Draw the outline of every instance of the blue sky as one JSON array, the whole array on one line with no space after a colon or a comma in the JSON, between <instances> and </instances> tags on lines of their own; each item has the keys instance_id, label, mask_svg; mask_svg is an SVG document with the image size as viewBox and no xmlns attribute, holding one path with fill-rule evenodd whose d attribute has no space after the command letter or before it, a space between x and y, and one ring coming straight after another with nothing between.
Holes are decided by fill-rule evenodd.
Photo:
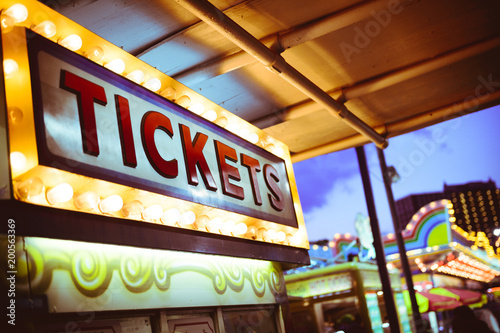
<instances>
[{"instance_id":1,"label":"blue sky","mask_svg":"<svg viewBox=\"0 0 500 333\"><path fill-rule=\"evenodd\" d=\"M390 139L388 148L384 151L388 166L395 166L402 179L393 185L393 192L396 200L411 194L442 191L444 184L455 185L476 181L487 181L491 178L500 189L500 105ZM335 233L355 233L354 223L357 213L368 215L355 149L348 149L295 163L294 168L300 200L303 207L306 226L310 241L325 239L332 239ZM375 199L377 213L382 234L393 232L393 228L375 146L370 144L365 147Z\"/></svg>"}]
</instances>

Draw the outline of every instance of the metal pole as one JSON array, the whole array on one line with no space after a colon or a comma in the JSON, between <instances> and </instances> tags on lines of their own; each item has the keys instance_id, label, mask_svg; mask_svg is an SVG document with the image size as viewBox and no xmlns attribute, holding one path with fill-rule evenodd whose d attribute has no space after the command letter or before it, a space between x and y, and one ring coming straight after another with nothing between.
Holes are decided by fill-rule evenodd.
<instances>
[{"instance_id":1,"label":"metal pole","mask_svg":"<svg viewBox=\"0 0 500 333\"><path fill-rule=\"evenodd\" d=\"M364 189L365 197L374 241L373 242L376 254L376 260L381 281L386 310L389 320L390 329L392 333L400 333L400 329L398 316L390 282L390 278L386 264L385 255L379 225L375 207L374 199L368 169L364 148L364 146L356 147L356 152Z\"/></svg>"},{"instance_id":2,"label":"metal pole","mask_svg":"<svg viewBox=\"0 0 500 333\"><path fill-rule=\"evenodd\" d=\"M414 321L418 333L420 330L422 320L415 294L411 271L402 234L401 226L398 218L393 194L391 185L391 181L389 178L385 156L383 150L377 148L377 152L384 183L392 219L396 237L401 264L406 282L411 304Z\"/></svg>"}]
</instances>

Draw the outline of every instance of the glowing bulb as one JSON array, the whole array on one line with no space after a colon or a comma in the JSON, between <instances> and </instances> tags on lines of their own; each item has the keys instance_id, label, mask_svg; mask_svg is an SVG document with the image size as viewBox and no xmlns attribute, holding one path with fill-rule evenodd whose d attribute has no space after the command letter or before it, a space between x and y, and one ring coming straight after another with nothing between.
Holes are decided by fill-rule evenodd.
<instances>
[{"instance_id":1,"label":"glowing bulb","mask_svg":"<svg viewBox=\"0 0 500 333\"><path fill-rule=\"evenodd\" d=\"M16 189L17 194L21 200L26 200L41 194L44 190L44 186L43 182L40 178L36 177L31 177L17 184Z\"/></svg>"},{"instance_id":2,"label":"glowing bulb","mask_svg":"<svg viewBox=\"0 0 500 333\"><path fill-rule=\"evenodd\" d=\"M45 20L37 25L33 28L33 31L47 38L49 38L53 37L56 33L56 26L53 22L49 20Z\"/></svg>"},{"instance_id":3,"label":"glowing bulb","mask_svg":"<svg viewBox=\"0 0 500 333\"><path fill-rule=\"evenodd\" d=\"M202 216L197 217L195 222L196 226L197 229L202 230L206 230L206 228L207 226L210 221L209 217L205 215L200 215Z\"/></svg>"},{"instance_id":4,"label":"glowing bulb","mask_svg":"<svg viewBox=\"0 0 500 333\"><path fill-rule=\"evenodd\" d=\"M115 194L108 197L102 200L99 204L99 209L100 209L102 213L107 214L121 210L123 206L123 200L120 196Z\"/></svg>"},{"instance_id":5,"label":"glowing bulb","mask_svg":"<svg viewBox=\"0 0 500 333\"><path fill-rule=\"evenodd\" d=\"M232 122L233 123L229 123L226 127L227 130L233 133L237 133L239 129L238 125L236 123Z\"/></svg>"},{"instance_id":6,"label":"glowing bulb","mask_svg":"<svg viewBox=\"0 0 500 333\"><path fill-rule=\"evenodd\" d=\"M163 208L159 205L157 203L146 208L142 213L143 218L146 220L158 220L162 217L163 213Z\"/></svg>"},{"instance_id":7,"label":"glowing bulb","mask_svg":"<svg viewBox=\"0 0 500 333\"><path fill-rule=\"evenodd\" d=\"M284 149L281 147L276 147L273 152L276 156L281 157L283 157L284 153Z\"/></svg>"},{"instance_id":8,"label":"glowing bulb","mask_svg":"<svg viewBox=\"0 0 500 333\"><path fill-rule=\"evenodd\" d=\"M10 163L13 171L15 172L19 172L23 171L26 167L27 163L27 159L23 153L19 152L12 152L10 155Z\"/></svg>"},{"instance_id":9,"label":"glowing bulb","mask_svg":"<svg viewBox=\"0 0 500 333\"><path fill-rule=\"evenodd\" d=\"M72 199L73 197L73 189L70 184L66 183L61 183L52 188L48 190L47 189L46 197L49 204L53 205L59 203L64 203Z\"/></svg>"},{"instance_id":10,"label":"glowing bulb","mask_svg":"<svg viewBox=\"0 0 500 333\"><path fill-rule=\"evenodd\" d=\"M116 58L103 66L114 72L118 74L122 74L123 73L125 69L125 65L124 61L118 58Z\"/></svg>"},{"instance_id":11,"label":"glowing bulb","mask_svg":"<svg viewBox=\"0 0 500 333\"><path fill-rule=\"evenodd\" d=\"M16 61L12 59L5 59L3 62L4 74L6 78L8 78L15 74L18 71L19 67Z\"/></svg>"},{"instance_id":12,"label":"glowing bulb","mask_svg":"<svg viewBox=\"0 0 500 333\"><path fill-rule=\"evenodd\" d=\"M172 226L176 224L180 219L181 215L178 209L176 208L171 208L164 212L164 213L161 218L161 222L167 225L171 225Z\"/></svg>"},{"instance_id":13,"label":"glowing bulb","mask_svg":"<svg viewBox=\"0 0 500 333\"><path fill-rule=\"evenodd\" d=\"M275 240L280 243L284 242L286 239L286 235L283 231L279 231L276 233L276 237ZM325 246L327 249L329 248ZM326 251L325 249L324 251Z\"/></svg>"},{"instance_id":14,"label":"glowing bulb","mask_svg":"<svg viewBox=\"0 0 500 333\"><path fill-rule=\"evenodd\" d=\"M233 230L233 235L243 235L247 232L248 228L246 224L244 223L239 223L237 224L236 224Z\"/></svg>"},{"instance_id":15,"label":"glowing bulb","mask_svg":"<svg viewBox=\"0 0 500 333\"><path fill-rule=\"evenodd\" d=\"M176 91L175 89L171 87L167 87L167 88L163 90L160 94L162 96L170 100L174 100L176 97L177 92Z\"/></svg>"},{"instance_id":16,"label":"glowing bulb","mask_svg":"<svg viewBox=\"0 0 500 333\"><path fill-rule=\"evenodd\" d=\"M266 240L266 241L275 242L277 237L277 234L275 230L271 229L267 231Z\"/></svg>"},{"instance_id":17,"label":"glowing bulb","mask_svg":"<svg viewBox=\"0 0 500 333\"><path fill-rule=\"evenodd\" d=\"M222 225L220 230L222 234L226 235L230 235L233 231L235 228L235 222L231 220L226 220Z\"/></svg>"},{"instance_id":18,"label":"glowing bulb","mask_svg":"<svg viewBox=\"0 0 500 333\"><path fill-rule=\"evenodd\" d=\"M226 117L222 116L218 118L217 118L215 122L215 123L221 127L225 128L226 127L228 123L228 119Z\"/></svg>"},{"instance_id":19,"label":"glowing bulb","mask_svg":"<svg viewBox=\"0 0 500 333\"><path fill-rule=\"evenodd\" d=\"M267 236L267 229L263 228L259 228L258 231L258 237L262 239L264 241L266 240Z\"/></svg>"},{"instance_id":20,"label":"glowing bulb","mask_svg":"<svg viewBox=\"0 0 500 333\"><path fill-rule=\"evenodd\" d=\"M257 227L253 226L249 226L245 235L247 237L252 239L256 239L258 235L258 231Z\"/></svg>"},{"instance_id":21,"label":"glowing bulb","mask_svg":"<svg viewBox=\"0 0 500 333\"><path fill-rule=\"evenodd\" d=\"M259 137L257 133L250 133L248 137L248 141L254 144L257 144L259 140Z\"/></svg>"},{"instance_id":22,"label":"glowing bulb","mask_svg":"<svg viewBox=\"0 0 500 333\"><path fill-rule=\"evenodd\" d=\"M213 122L214 121L217 119L217 112L211 109L202 114L203 117L208 120Z\"/></svg>"},{"instance_id":23,"label":"glowing bulb","mask_svg":"<svg viewBox=\"0 0 500 333\"><path fill-rule=\"evenodd\" d=\"M98 62L102 60L104 56L104 52L102 48L98 46L95 46L90 48L85 52L85 56L90 60L95 61L93 62Z\"/></svg>"},{"instance_id":24,"label":"glowing bulb","mask_svg":"<svg viewBox=\"0 0 500 333\"><path fill-rule=\"evenodd\" d=\"M123 205L124 206L120 209L124 217L131 218L139 219L140 218L142 213L143 213L144 207L142 203L138 200L133 200L129 202Z\"/></svg>"},{"instance_id":25,"label":"glowing bulb","mask_svg":"<svg viewBox=\"0 0 500 333\"><path fill-rule=\"evenodd\" d=\"M135 70L126 75L127 78L134 82L138 84L141 84L144 80L145 74L140 70Z\"/></svg>"},{"instance_id":26,"label":"glowing bulb","mask_svg":"<svg viewBox=\"0 0 500 333\"><path fill-rule=\"evenodd\" d=\"M92 191L87 191L75 197L74 202L75 207L81 210L92 210L97 209L100 200L99 196L96 192Z\"/></svg>"},{"instance_id":27,"label":"glowing bulb","mask_svg":"<svg viewBox=\"0 0 500 333\"><path fill-rule=\"evenodd\" d=\"M242 138L247 139L250 133L248 129L244 128L243 128L239 130L238 135Z\"/></svg>"},{"instance_id":28,"label":"glowing bulb","mask_svg":"<svg viewBox=\"0 0 500 333\"><path fill-rule=\"evenodd\" d=\"M14 4L2 13L3 14L11 18L12 19L14 24L16 23L20 23L26 20L28 16L28 11L26 7L24 5L20 4Z\"/></svg>"},{"instance_id":29,"label":"glowing bulb","mask_svg":"<svg viewBox=\"0 0 500 333\"><path fill-rule=\"evenodd\" d=\"M191 104L191 100L188 96L184 95L175 100L175 103L185 108L188 108Z\"/></svg>"},{"instance_id":30,"label":"glowing bulb","mask_svg":"<svg viewBox=\"0 0 500 333\"><path fill-rule=\"evenodd\" d=\"M194 103L196 104L193 104L187 109L194 113L198 115L200 115L204 112L204 108L203 104L199 103Z\"/></svg>"},{"instance_id":31,"label":"glowing bulb","mask_svg":"<svg viewBox=\"0 0 500 333\"><path fill-rule=\"evenodd\" d=\"M213 218L215 219L210 220L209 225L208 223L207 230L210 232L215 233L219 233L223 222L222 219L218 218Z\"/></svg>"},{"instance_id":32,"label":"glowing bulb","mask_svg":"<svg viewBox=\"0 0 500 333\"><path fill-rule=\"evenodd\" d=\"M144 87L154 92L158 91L161 87L161 81L157 78L150 78L149 80L144 83Z\"/></svg>"},{"instance_id":33,"label":"glowing bulb","mask_svg":"<svg viewBox=\"0 0 500 333\"><path fill-rule=\"evenodd\" d=\"M180 218L179 223L181 226L185 226L192 225L196 220L196 216L194 212L190 211L185 211L187 212L182 213Z\"/></svg>"},{"instance_id":34,"label":"glowing bulb","mask_svg":"<svg viewBox=\"0 0 500 333\"><path fill-rule=\"evenodd\" d=\"M80 49L82 47L83 43L81 37L75 34L71 34L59 41L59 44L64 47L72 51L76 51Z\"/></svg>"}]
</instances>

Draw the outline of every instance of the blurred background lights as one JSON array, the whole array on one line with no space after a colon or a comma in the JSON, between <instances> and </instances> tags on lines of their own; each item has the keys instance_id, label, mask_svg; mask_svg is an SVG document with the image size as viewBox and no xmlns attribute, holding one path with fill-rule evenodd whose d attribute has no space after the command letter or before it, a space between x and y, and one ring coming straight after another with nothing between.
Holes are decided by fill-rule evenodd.
<instances>
[{"instance_id":1,"label":"blurred background lights","mask_svg":"<svg viewBox=\"0 0 500 333\"><path fill-rule=\"evenodd\" d=\"M46 20L36 25L32 30L37 33L47 38L49 38L53 37L56 33L56 26L53 22L49 20Z\"/></svg>"},{"instance_id":2,"label":"blurred background lights","mask_svg":"<svg viewBox=\"0 0 500 333\"><path fill-rule=\"evenodd\" d=\"M138 200L133 200L123 205L121 211L124 217L130 218L134 218L138 219L141 218L144 208L143 204Z\"/></svg>"},{"instance_id":3,"label":"blurred background lights","mask_svg":"<svg viewBox=\"0 0 500 333\"><path fill-rule=\"evenodd\" d=\"M179 223L181 226L185 226L192 225L195 221L196 220L196 216L194 212L190 211L185 211L187 212L182 213L180 218Z\"/></svg>"},{"instance_id":4,"label":"blurred background lights","mask_svg":"<svg viewBox=\"0 0 500 333\"><path fill-rule=\"evenodd\" d=\"M103 66L114 72L118 74L122 74L123 73L125 69L125 65L124 61L118 58L114 59L108 63Z\"/></svg>"},{"instance_id":5,"label":"blurred background lights","mask_svg":"<svg viewBox=\"0 0 500 333\"><path fill-rule=\"evenodd\" d=\"M49 204L65 203L73 198L73 189L70 184L66 183L60 183L54 187L47 190L46 197Z\"/></svg>"},{"instance_id":6,"label":"blurred background lights","mask_svg":"<svg viewBox=\"0 0 500 333\"><path fill-rule=\"evenodd\" d=\"M96 192L92 191L88 191L77 195L74 199L74 203L75 207L81 210L93 210L97 209L100 200L99 196Z\"/></svg>"},{"instance_id":7,"label":"blurred background lights","mask_svg":"<svg viewBox=\"0 0 500 333\"><path fill-rule=\"evenodd\" d=\"M145 82L143 86L148 89L154 92L160 90L161 86L161 81L157 78L151 78Z\"/></svg>"},{"instance_id":8,"label":"blurred background lights","mask_svg":"<svg viewBox=\"0 0 500 333\"><path fill-rule=\"evenodd\" d=\"M135 70L126 75L127 78L134 82L138 84L141 84L144 80L145 74L140 70Z\"/></svg>"},{"instance_id":9,"label":"blurred background lights","mask_svg":"<svg viewBox=\"0 0 500 333\"><path fill-rule=\"evenodd\" d=\"M82 47L83 43L81 37L75 34L71 34L60 40L59 43L62 46L72 51L76 51L80 49Z\"/></svg>"},{"instance_id":10,"label":"blurred background lights","mask_svg":"<svg viewBox=\"0 0 500 333\"><path fill-rule=\"evenodd\" d=\"M44 183L40 178L36 177L31 177L26 179L19 183L17 183L15 189L19 199L23 200L27 200L31 198L39 195L43 192L44 188Z\"/></svg>"},{"instance_id":11,"label":"blurred background lights","mask_svg":"<svg viewBox=\"0 0 500 333\"><path fill-rule=\"evenodd\" d=\"M107 214L119 211L122 209L123 205L123 200L120 196L115 194L108 197L102 200L99 204L99 209L100 209L102 213Z\"/></svg>"},{"instance_id":12,"label":"blurred background lights","mask_svg":"<svg viewBox=\"0 0 500 333\"><path fill-rule=\"evenodd\" d=\"M97 46L94 46L90 48L85 52L85 56L89 59L95 62L98 62L102 60L104 56L104 51L101 47Z\"/></svg>"},{"instance_id":13,"label":"blurred background lights","mask_svg":"<svg viewBox=\"0 0 500 333\"><path fill-rule=\"evenodd\" d=\"M143 210L142 215L145 220L158 220L162 217L163 213L163 209L160 205L156 204L155 204L148 207Z\"/></svg>"},{"instance_id":14,"label":"blurred background lights","mask_svg":"<svg viewBox=\"0 0 500 333\"><path fill-rule=\"evenodd\" d=\"M15 24L23 22L27 19L28 15L28 11L26 7L24 5L20 4L14 4L3 12L2 15L4 15L12 19L13 23Z\"/></svg>"},{"instance_id":15,"label":"blurred background lights","mask_svg":"<svg viewBox=\"0 0 500 333\"><path fill-rule=\"evenodd\" d=\"M8 78L15 74L19 69L19 67L16 61L12 59L4 59L3 64L4 74L6 78Z\"/></svg>"},{"instance_id":16,"label":"blurred background lights","mask_svg":"<svg viewBox=\"0 0 500 333\"><path fill-rule=\"evenodd\" d=\"M27 164L27 160L24 154L20 152L12 152L10 155L10 162L12 170L13 171L17 173L18 172L24 171L24 168L25 170Z\"/></svg>"}]
</instances>

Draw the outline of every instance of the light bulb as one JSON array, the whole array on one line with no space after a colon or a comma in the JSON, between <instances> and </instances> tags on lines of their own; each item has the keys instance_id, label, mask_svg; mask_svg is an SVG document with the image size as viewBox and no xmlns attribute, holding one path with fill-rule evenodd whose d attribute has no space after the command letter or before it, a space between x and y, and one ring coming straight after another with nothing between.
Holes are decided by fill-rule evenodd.
<instances>
[{"instance_id":1,"label":"light bulb","mask_svg":"<svg viewBox=\"0 0 500 333\"><path fill-rule=\"evenodd\" d=\"M276 231L272 229L271 229L267 231L266 240L267 241L271 242L275 242L277 235L276 236Z\"/></svg>"},{"instance_id":2,"label":"light bulb","mask_svg":"<svg viewBox=\"0 0 500 333\"><path fill-rule=\"evenodd\" d=\"M59 203L64 203L72 199L73 197L73 189L70 184L66 183L60 183L54 187L47 190L46 197L49 204L53 205Z\"/></svg>"},{"instance_id":3,"label":"light bulb","mask_svg":"<svg viewBox=\"0 0 500 333\"><path fill-rule=\"evenodd\" d=\"M184 95L175 100L175 103L185 108L188 108L191 104L191 100L188 96Z\"/></svg>"},{"instance_id":4,"label":"light bulb","mask_svg":"<svg viewBox=\"0 0 500 333\"><path fill-rule=\"evenodd\" d=\"M19 69L19 67L16 61L12 59L4 59L3 63L4 73L5 77L8 78L13 76Z\"/></svg>"},{"instance_id":5,"label":"light bulb","mask_svg":"<svg viewBox=\"0 0 500 333\"><path fill-rule=\"evenodd\" d=\"M19 152L12 152L10 155L10 163L13 171L15 172L19 172L23 171L26 167L27 163L27 159L23 153Z\"/></svg>"},{"instance_id":6,"label":"light bulb","mask_svg":"<svg viewBox=\"0 0 500 333\"><path fill-rule=\"evenodd\" d=\"M144 211L142 213L143 218L146 220L158 220L162 217L163 213L163 209L160 205L156 204L154 204L144 209Z\"/></svg>"},{"instance_id":7,"label":"light bulb","mask_svg":"<svg viewBox=\"0 0 500 333\"><path fill-rule=\"evenodd\" d=\"M250 133L248 137L248 141L254 144L257 144L259 140L259 137L257 133Z\"/></svg>"},{"instance_id":8,"label":"light bulb","mask_svg":"<svg viewBox=\"0 0 500 333\"><path fill-rule=\"evenodd\" d=\"M92 191L87 191L75 197L74 202L75 207L81 210L93 210L97 209L100 200L99 196L96 192Z\"/></svg>"},{"instance_id":9,"label":"light bulb","mask_svg":"<svg viewBox=\"0 0 500 333\"><path fill-rule=\"evenodd\" d=\"M194 103L187 109L194 113L198 115L200 115L204 112L204 108L203 104L199 103Z\"/></svg>"},{"instance_id":10,"label":"light bulb","mask_svg":"<svg viewBox=\"0 0 500 333\"><path fill-rule=\"evenodd\" d=\"M12 19L14 24L23 22L27 19L28 15L28 11L26 7L24 5L20 4L14 4L3 12L2 14L7 16L11 18Z\"/></svg>"},{"instance_id":11,"label":"light bulb","mask_svg":"<svg viewBox=\"0 0 500 333\"><path fill-rule=\"evenodd\" d=\"M24 117L22 110L16 107L10 107L8 110L9 117L10 121L14 124L18 124L21 123Z\"/></svg>"},{"instance_id":12,"label":"light bulb","mask_svg":"<svg viewBox=\"0 0 500 333\"><path fill-rule=\"evenodd\" d=\"M15 189L17 194L21 200L26 200L41 194L44 190L44 186L43 182L40 178L36 177L31 177L17 184Z\"/></svg>"},{"instance_id":13,"label":"light bulb","mask_svg":"<svg viewBox=\"0 0 500 333\"><path fill-rule=\"evenodd\" d=\"M248 129L244 128L242 128L238 131L238 135L242 138L247 139L250 133Z\"/></svg>"},{"instance_id":14,"label":"light bulb","mask_svg":"<svg viewBox=\"0 0 500 333\"><path fill-rule=\"evenodd\" d=\"M82 47L83 43L81 37L75 34L71 34L60 40L59 43L62 46L72 51L76 51L80 49Z\"/></svg>"},{"instance_id":15,"label":"light bulb","mask_svg":"<svg viewBox=\"0 0 500 333\"><path fill-rule=\"evenodd\" d=\"M276 242L281 243L283 243L286 239L286 234L282 231L278 231L276 234Z\"/></svg>"},{"instance_id":16,"label":"light bulb","mask_svg":"<svg viewBox=\"0 0 500 333\"><path fill-rule=\"evenodd\" d=\"M149 80L145 82L143 86L148 89L154 92L158 91L161 87L161 81L157 78L150 78Z\"/></svg>"},{"instance_id":17,"label":"light bulb","mask_svg":"<svg viewBox=\"0 0 500 333\"><path fill-rule=\"evenodd\" d=\"M118 74L122 74L123 73L125 69L125 65L124 61L118 58L116 59L114 59L108 63L103 66L114 72Z\"/></svg>"},{"instance_id":18,"label":"light bulb","mask_svg":"<svg viewBox=\"0 0 500 333\"><path fill-rule=\"evenodd\" d=\"M217 112L211 109L202 114L203 117L208 120L213 122L214 121L217 119Z\"/></svg>"},{"instance_id":19,"label":"light bulb","mask_svg":"<svg viewBox=\"0 0 500 333\"><path fill-rule=\"evenodd\" d=\"M227 235L231 235L231 234L235 228L235 222L231 220L226 220L222 225L220 230L222 234Z\"/></svg>"},{"instance_id":20,"label":"light bulb","mask_svg":"<svg viewBox=\"0 0 500 333\"><path fill-rule=\"evenodd\" d=\"M232 122L232 123L227 124L225 128L229 131L233 133L237 133L239 129L238 125L236 123Z\"/></svg>"},{"instance_id":21,"label":"light bulb","mask_svg":"<svg viewBox=\"0 0 500 333\"><path fill-rule=\"evenodd\" d=\"M177 92L176 91L173 87L167 87L167 88L163 90L160 94L162 96L170 100L174 100L176 97Z\"/></svg>"},{"instance_id":22,"label":"light bulb","mask_svg":"<svg viewBox=\"0 0 500 333\"><path fill-rule=\"evenodd\" d=\"M185 211L187 212L182 213L180 218L179 223L181 226L185 226L192 225L195 221L196 220L196 216L194 212L190 211Z\"/></svg>"},{"instance_id":23,"label":"light bulb","mask_svg":"<svg viewBox=\"0 0 500 333\"><path fill-rule=\"evenodd\" d=\"M206 230L207 226L210 221L209 217L205 215L200 215L202 216L197 217L195 223L196 228L200 230Z\"/></svg>"},{"instance_id":24,"label":"light bulb","mask_svg":"<svg viewBox=\"0 0 500 333\"><path fill-rule=\"evenodd\" d=\"M221 221L223 220L217 217L209 221L207 228L208 231L214 233L219 233L223 222Z\"/></svg>"},{"instance_id":25,"label":"light bulb","mask_svg":"<svg viewBox=\"0 0 500 333\"><path fill-rule=\"evenodd\" d=\"M90 48L85 52L85 56L90 60L95 61L93 62L98 62L102 60L104 56L104 51L101 47L97 46L95 46Z\"/></svg>"},{"instance_id":26,"label":"light bulb","mask_svg":"<svg viewBox=\"0 0 500 333\"><path fill-rule=\"evenodd\" d=\"M134 218L139 219L144 209L144 207L142 203L138 200L133 200L129 202L123 205L124 206L120 209L124 217L129 218Z\"/></svg>"},{"instance_id":27,"label":"light bulb","mask_svg":"<svg viewBox=\"0 0 500 333\"><path fill-rule=\"evenodd\" d=\"M217 118L215 122L215 123L221 127L225 128L226 127L228 123L228 119L226 117L222 116L218 118Z\"/></svg>"},{"instance_id":28,"label":"light bulb","mask_svg":"<svg viewBox=\"0 0 500 333\"><path fill-rule=\"evenodd\" d=\"M267 235L267 229L265 228L259 228L257 232L257 234L258 238L263 239L261 240L266 241Z\"/></svg>"},{"instance_id":29,"label":"light bulb","mask_svg":"<svg viewBox=\"0 0 500 333\"><path fill-rule=\"evenodd\" d=\"M53 22L49 20L45 20L34 27L32 30L37 33L47 38L51 38L52 37L56 34L56 26Z\"/></svg>"},{"instance_id":30,"label":"light bulb","mask_svg":"<svg viewBox=\"0 0 500 333\"><path fill-rule=\"evenodd\" d=\"M258 231L257 227L253 226L249 226L246 233L245 232L245 236L252 239L256 239L258 235Z\"/></svg>"},{"instance_id":31,"label":"light bulb","mask_svg":"<svg viewBox=\"0 0 500 333\"><path fill-rule=\"evenodd\" d=\"M99 209L100 209L102 213L107 214L119 211L123 206L123 200L120 196L115 194L108 197L102 200L99 204Z\"/></svg>"},{"instance_id":32,"label":"light bulb","mask_svg":"<svg viewBox=\"0 0 500 333\"><path fill-rule=\"evenodd\" d=\"M248 228L246 224L241 222L241 223L236 224L233 230L233 235L243 235L247 232Z\"/></svg>"},{"instance_id":33,"label":"light bulb","mask_svg":"<svg viewBox=\"0 0 500 333\"><path fill-rule=\"evenodd\" d=\"M126 75L127 78L134 82L138 84L141 84L144 80L145 74L140 70L135 70Z\"/></svg>"},{"instance_id":34,"label":"light bulb","mask_svg":"<svg viewBox=\"0 0 500 333\"><path fill-rule=\"evenodd\" d=\"M181 215L178 209L176 208L171 208L164 212L164 213L161 218L161 222L167 225L171 225L172 226L176 224L180 219Z\"/></svg>"}]
</instances>

